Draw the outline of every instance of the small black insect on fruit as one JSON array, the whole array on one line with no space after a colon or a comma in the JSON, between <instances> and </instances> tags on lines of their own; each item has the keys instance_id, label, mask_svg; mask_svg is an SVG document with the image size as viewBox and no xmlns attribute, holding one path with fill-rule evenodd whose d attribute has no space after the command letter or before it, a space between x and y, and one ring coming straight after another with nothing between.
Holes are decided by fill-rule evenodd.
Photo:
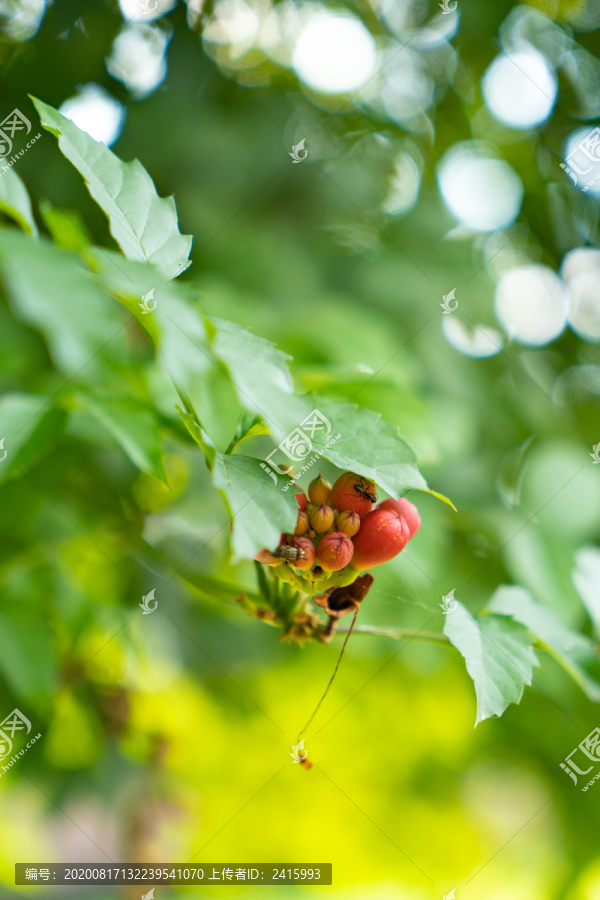
<instances>
[{"instance_id":1,"label":"small black insect on fruit","mask_svg":"<svg viewBox=\"0 0 600 900\"><path fill-rule=\"evenodd\" d=\"M376 495L365 490L365 488L360 484L354 484L354 490L363 497L369 500L374 504L377 500Z\"/></svg>"}]
</instances>

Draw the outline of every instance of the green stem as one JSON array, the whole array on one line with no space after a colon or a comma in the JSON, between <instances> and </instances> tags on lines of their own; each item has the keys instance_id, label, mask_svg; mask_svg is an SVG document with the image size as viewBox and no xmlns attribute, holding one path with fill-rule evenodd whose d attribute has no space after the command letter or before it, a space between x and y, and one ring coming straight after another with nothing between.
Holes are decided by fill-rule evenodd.
<instances>
[{"instance_id":1,"label":"green stem","mask_svg":"<svg viewBox=\"0 0 600 900\"><path fill-rule=\"evenodd\" d=\"M298 734L297 739L298 744L302 736L306 731L312 722L326 697L335 678L350 636L354 628L360 607L356 603L356 607L350 628L345 632L346 636L338 659L335 668L323 694L308 721Z\"/></svg>"},{"instance_id":2,"label":"green stem","mask_svg":"<svg viewBox=\"0 0 600 900\"><path fill-rule=\"evenodd\" d=\"M440 633L417 631L401 628L390 628L364 624L356 626L353 630L355 634L368 634L378 636L385 636L397 639L403 639L408 638L448 647L455 649L446 636ZM338 635L348 634L348 631L338 630L334 633Z\"/></svg>"}]
</instances>

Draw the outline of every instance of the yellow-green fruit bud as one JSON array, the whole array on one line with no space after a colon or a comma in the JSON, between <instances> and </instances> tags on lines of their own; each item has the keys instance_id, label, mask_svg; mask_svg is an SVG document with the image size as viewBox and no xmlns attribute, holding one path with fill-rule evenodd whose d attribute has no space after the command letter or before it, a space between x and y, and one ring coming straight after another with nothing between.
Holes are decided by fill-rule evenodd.
<instances>
[{"instance_id":1,"label":"yellow-green fruit bud","mask_svg":"<svg viewBox=\"0 0 600 900\"><path fill-rule=\"evenodd\" d=\"M309 486L308 491L309 498L312 503L319 505L327 502L332 484L320 474L317 478L313 480Z\"/></svg>"},{"instance_id":2,"label":"yellow-green fruit bud","mask_svg":"<svg viewBox=\"0 0 600 900\"><path fill-rule=\"evenodd\" d=\"M326 532L332 527L334 519L334 514L332 509L323 502L320 506L310 512L309 517L310 524L317 534L322 534Z\"/></svg>"},{"instance_id":3,"label":"yellow-green fruit bud","mask_svg":"<svg viewBox=\"0 0 600 900\"><path fill-rule=\"evenodd\" d=\"M344 534L349 537L356 535L360 528L361 520L359 514L352 510L346 510L337 514L335 521L335 530Z\"/></svg>"},{"instance_id":4,"label":"yellow-green fruit bud","mask_svg":"<svg viewBox=\"0 0 600 900\"><path fill-rule=\"evenodd\" d=\"M300 536L305 535L309 528L309 521L307 513L304 511L299 511L297 518L297 522L294 531L294 536Z\"/></svg>"}]
</instances>

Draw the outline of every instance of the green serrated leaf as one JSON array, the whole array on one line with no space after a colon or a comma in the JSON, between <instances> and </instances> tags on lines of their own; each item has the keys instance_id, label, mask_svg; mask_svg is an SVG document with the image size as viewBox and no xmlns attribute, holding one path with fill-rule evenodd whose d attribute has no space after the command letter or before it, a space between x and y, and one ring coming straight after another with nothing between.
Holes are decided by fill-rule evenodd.
<instances>
[{"instance_id":1,"label":"green serrated leaf","mask_svg":"<svg viewBox=\"0 0 600 900\"><path fill-rule=\"evenodd\" d=\"M207 327L213 353L226 365L242 406L253 413L259 413L278 443L299 429L310 436L310 447L305 443L305 456L296 455L296 469L300 471L303 461L317 452L342 469L349 469L371 479L396 498L413 489L428 491L452 506L449 500L436 492L430 491L425 480L417 468L415 454L402 438L397 427L384 422L378 414L348 403L312 396L294 396L292 383L287 364L289 358L270 343L229 322L210 317ZM317 430L303 424L315 408L327 419ZM275 461L283 470L290 465L290 458L282 456Z\"/></svg>"},{"instance_id":2,"label":"green serrated leaf","mask_svg":"<svg viewBox=\"0 0 600 900\"><path fill-rule=\"evenodd\" d=\"M3 395L0 399L0 482L20 476L55 446L63 431L66 418L65 411L51 406L47 397L12 393Z\"/></svg>"},{"instance_id":3,"label":"green serrated leaf","mask_svg":"<svg viewBox=\"0 0 600 900\"><path fill-rule=\"evenodd\" d=\"M315 397L314 405L330 423L330 429L317 431L312 439L314 447L341 469L349 469L372 480L395 498L413 489L427 489L427 483L417 468L415 454L402 438L397 427L383 421L379 414L359 408L351 404Z\"/></svg>"},{"instance_id":4,"label":"green serrated leaf","mask_svg":"<svg viewBox=\"0 0 600 900\"><path fill-rule=\"evenodd\" d=\"M215 446L205 431L192 415L186 412L176 405L176 409L181 417L188 432L203 451L205 455L209 469L212 471L217 451Z\"/></svg>"},{"instance_id":5,"label":"green serrated leaf","mask_svg":"<svg viewBox=\"0 0 600 900\"><path fill-rule=\"evenodd\" d=\"M164 467L164 450L160 424L150 408L129 397L110 397L78 391L73 394L75 407L85 412L96 420L109 432L136 467L143 471L148 472L166 484L168 483Z\"/></svg>"},{"instance_id":6,"label":"green serrated leaf","mask_svg":"<svg viewBox=\"0 0 600 900\"><path fill-rule=\"evenodd\" d=\"M229 455L217 454L213 472L213 481L216 487L223 492L234 521L232 540L235 561L244 558L251 558L263 547L277 547L281 533L293 531L297 517L297 506L292 492L284 492L273 484L257 459L240 455Z\"/></svg>"},{"instance_id":7,"label":"green serrated leaf","mask_svg":"<svg viewBox=\"0 0 600 900\"><path fill-rule=\"evenodd\" d=\"M0 173L0 210L14 220L24 231L33 236L37 237L38 231L35 221L28 192L23 182L13 169L9 168L6 172Z\"/></svg>"},{"instance_id":8,"label":"green serrated leaf","mask_svg":"<svg viewBox=\"0 0 600 900\"><path fill-rule=\"evenodd\" d=\"M51 106L36 98L32 97L43 127L58 137L59 147L65 156L83 176L90 194L108 217L111 233L128 259L152 263L169 278L174 278L188 267L192 238L181 234L178 227L177 211L173 198L160 198L151 177L137 159L125 164L102 143L97 142Z\"/></svg>"},{"instance_id":9,"label":"green serrated leaf","mask_svg":"<svg viewBox=\"0 0 600 900\"><path fill-rule=\"evenodd\" d=\"M138 322L157 346L159 359L166 369L177 387L192 397L206 371L214 367L207 340L202 314L198 304L198 292L187 283L172 281L166 284L164 277L152 266L124 260L119 254L95 248L87 248L85 258L105 288L135 316ZM145 295L147 308L154 307L150 312L144 310L143 299Z\"/></svg>"},{"instance_id":10,"label":"green serrated leaf","mask_svg":"<svg viewBox=\"0 0 600 900\"><path fill-rule=\"evenodd\" d=\"M259 415L279 442L298 425L310 409L304 399L293 395L293 384L287 363L290 358L268 341L253 334L237 324L213 317L205 318L209 340L214 356L222 362L227 369L241 405L252 413Z\"/></svg>"},{"instance_id":11,"label":"green serrated leaf","mask_svg":"<svg viewBox=\"0 0 600 900\"><path fill-rule=\"evenodd\" d=\"M532 646L532 639L525 627L509 619L494 615L474 616L457 600L457 607L445 616L444 633L465 659L467 670L474 682L477 698L477 711L476 724L492 716L501 716L510 703L520 703L525 685L531 685L534 666L540 665Z\"/></svg>"},{"instance_id":12,"label":"green serrated leaf","mask_svg":"<svg viewBox=\"0 0 600 900\"><path fill-rule=\"evenodd\" d=\"M600 702L600 660L597 642L568 628L554 611L536 602L530 593L525 588L514 586L503 586L496 590L487 608L494 613L510 616L517 622L528 628L531 633L570 675L582 689L591 701Z\"/></svg>"}]
</instances>

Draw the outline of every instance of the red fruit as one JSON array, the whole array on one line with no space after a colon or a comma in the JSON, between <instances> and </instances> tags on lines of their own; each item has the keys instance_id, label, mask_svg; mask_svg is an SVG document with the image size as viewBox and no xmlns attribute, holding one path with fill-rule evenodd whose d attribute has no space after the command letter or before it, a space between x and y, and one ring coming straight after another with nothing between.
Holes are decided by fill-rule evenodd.
<instances>
[{"instance_id":1,"label":"red fruit","mask_svg":"<svg viewBox=\"0 0 600 900\"><path fill-rule=\"evenodd\" d=\"M352 537L359 531L361 522L360 517L356 512L351 510L346 510L339 513L335 518L335 530L344 533L347 537Z\"/></svg>"},{"instance_id":2,"label":"red fruit","mask_svg":"<svg viewBox=\"0 0 600 900\"><path fill-rule=\"evenodd\" d=\"M419 513L415 505L405 498L401 498L397 501L390 499L384 500L378 505L377 509L384 509L395 512L405 520L409 529L411 539L417 533L421 525L421 521Z\"/></svg>"},{"instance_id":3,"label":"red fruit","mask_svg":"<svg viewBox=\"0 0 600 900\"><path fill-rule=\"evenodd\" d=\"M294 536L289 542L289 546L294 547L305 552L305 558L299 558L291 563L292 567L302 570L306 570L311 569L315 561L315 546L309 538L302 536Z\"/></svg>"},{"instance_id":4,"label":"red fruit","mask_svg":"<svg viewBox=\"0 0 600 900\"><path fill-rule=\"evenodd\" d=\"M295 494L295 499L300 510L304 511L306 508L308 500L304 493Z\"/></svg>"},{"instance_id":5,"label":"red fruit","mask_svg":"<svg viewBox=\"0 0 600 900\"><path fill-rule=\"evenodd\" d=\"M376 497L376 487L374 483L363 477L347 471L336 480L329 496L329 505L336 508L340 511L351 510L356 512L361 517L369 512L373 506L373 502L366 494Z\"/></svg>"},{"instance_id":6,"label":"red fruit","mask_svg":"<svg viewBox=\"0 0 600 900\"><path fill-rule=\"evenodd\" d=\"M320 506L309 511L308 516L312 529L318 534L325 533L332 527L334 519L334 514L332 509L323 502Z\"/></svg>"},{"instance_id":7,"label":"red fruit","mask_svg":"<svg viewBox=\"0 0 600 900\"><path fill-rule=\"evenodd\" d=\"M329 571L337 571L345 568L351 560L353 555L353 546L352 542L346 535L341 532L332 532L323 536L319 542L316 553L317 561L324 570Z\"/></svg>"},{"instance_id":8,"label":"red fruit","mask_svg":"<svg viewBox=\"0 0 600 900\"><path fill-rule=\"evenodd\" d=\"M311 482L308 489L308 495L311 502L318 505L327 502L331 488L330 482L319 474L318 477Z\"/></svg>"},{"instance_id":9,"label":"red fruit","mask_svg":"<svg viewBox=\"0 0 600 900\"><path fill-rule=\"evenodd\" d=\"M298 514L297 519L296 525L294 531L294 536L300 536L306 534L309 528L309 521L308 516L305 511L300 510Z\"/></svg>"},{"instance_id":10,"label":"red fruit","mask_svg":"<svg viewBox=\"0 0 600 900\"><path fill-rule=\"evenodd\" d=\"M359 571L378 565L390 560L400 553L410 538L410 531L407 523L396 511L377 508L366 515L361 521L361 528L353 540L354 548L354 553L351 564L353 568Z\"/></svg>"},{"instance_id":11,"label":"red fruit","mask_svg":"<svg viewBox=\"0 0 600 900\"><path fill-rule=\"evenodd\" d=\"M273 566L273 567L282 564L283 560L280 558L276 557L267 549L263 549L253 558L258 561L264 565Z\"/></svg>"}]
</instances>

